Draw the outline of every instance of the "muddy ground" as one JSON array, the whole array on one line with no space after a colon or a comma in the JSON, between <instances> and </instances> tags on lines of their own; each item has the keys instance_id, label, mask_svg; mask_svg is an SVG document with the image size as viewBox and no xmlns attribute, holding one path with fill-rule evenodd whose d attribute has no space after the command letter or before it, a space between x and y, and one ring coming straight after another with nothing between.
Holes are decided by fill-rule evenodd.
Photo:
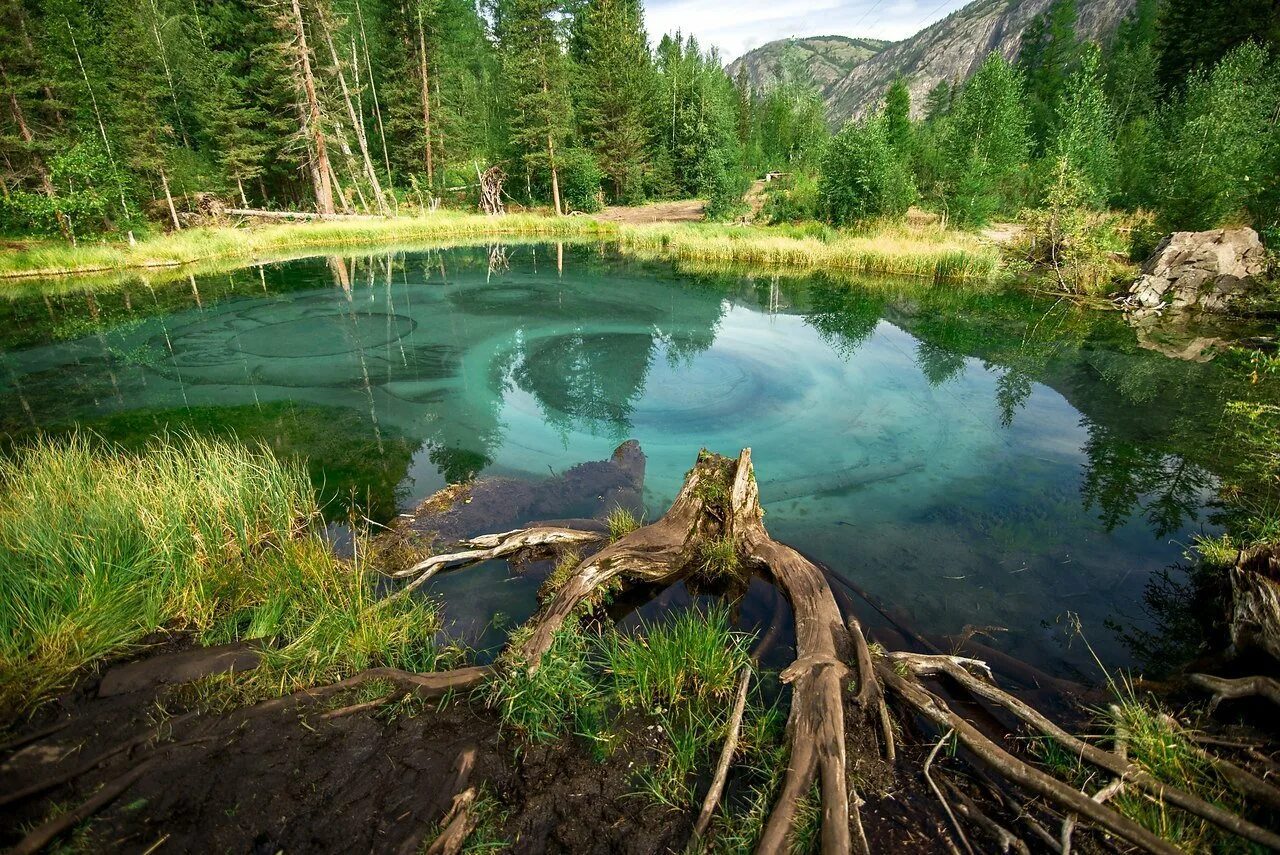
<instances>
[{"instance_id":1,"label":"muddy ground","mask_svg":"<svg viewBox=\"0 0 1280 855\"><path fill-rule=\"evenodd\" d=\"M457 787L456 763L461 753L474 747L476 760L469 784L485 786L508 812L499 834L515 852L652 853L683 851L696 811L665 810L636 793L635 771L656 754L656 742L640 719L608 760L595 760L581 740L570 737L544 746L527 746L504 731L479 697L464 697L410 716L389 707L326 720L325 712L349 704L352 698L325 699L324 703L245 708L224 714L190 713L181 704L182 693L159 681L104 697L99 690L123 662L90 675L10 735L16 739L61 724L63 729L0 756L0 794L9 794L60 776L162 724L155 739L112 756L100 766L46 792L0 808L0 846L12 846L34 825L91 797L100 788L145 760L148 771L122 795L67 838L73 851L148 852L413 852L429 842ZM873 746L850 745L851 764L885 789L863 807L864 822L875 851L943 851L938 815L920 781L885 779ZM184 639L169 639L151 649L147 671L159 680L172 673L169 664L183 660ZM922 753L930 746L908 744L907 752ZM730 799L745 798L730 782Z\"/></svg>"}]
</instances>

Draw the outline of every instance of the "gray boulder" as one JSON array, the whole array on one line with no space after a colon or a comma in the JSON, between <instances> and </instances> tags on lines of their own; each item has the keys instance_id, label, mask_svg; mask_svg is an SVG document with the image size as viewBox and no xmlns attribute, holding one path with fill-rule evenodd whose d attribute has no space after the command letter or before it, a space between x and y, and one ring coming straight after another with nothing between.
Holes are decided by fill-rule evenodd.
<instances>
[{"instance_id":1,"label":"gray boulder","mask_svg":"<svg viewBox=\"0 0 1280 855\"><path fill-rule=\"evenodd\" d=\"M1258 285L1266 270L1265 251L1257 233L1247 228L1219 229L1201 232L1176 232L1165 238L1144 265L1142 274L1130 289L1129 303L1137 308L1150 309L1166 306L1177 309L1223 312Z\"/></svg>"}]
</instances>

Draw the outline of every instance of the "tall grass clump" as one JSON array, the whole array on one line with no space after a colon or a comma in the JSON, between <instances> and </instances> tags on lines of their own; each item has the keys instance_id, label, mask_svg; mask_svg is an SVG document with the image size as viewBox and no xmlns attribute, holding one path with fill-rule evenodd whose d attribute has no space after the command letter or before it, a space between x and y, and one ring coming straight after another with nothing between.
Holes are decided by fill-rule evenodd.
<instances>
[{"instance_id":1,"label":"tall grass clump","mask_svg":"<svg viewBox=\"0 0 1280 855\"><path fill-rule=\"evenodd\" d=\"M438 625L434 609L426 601L375 604L370 569L338 560L321 535L317 504L303 465L279 461L266 450L214 439L160 437L136 455L82 434L59 440L44 439L0 461L0 706L26 707L65 682L75 670L105 656L127 650L159 629L190 631L207 643L256 638L266 646L266 666L254 678L284 687L321 681L374 664L420 667L435 661L431 638Z\"/></svg>"},{"instance_id":2,"label":"tall grass clump","mask_svg":"<svg viewBox=\"0 0 1280 855\"><path fill-rule=\"evenodd\" d=\"M588 641L577 626L566 626L557 632L539 667L532 673L521 663L513 661L504 662L489 685L488 705L497 711L503 724L529 743L548 742L563 736L586 709L598 703L598 690L593 680ZM512 634L508 649L517 650L530 630L525 628Z\"/></svg>"}]
</instances>

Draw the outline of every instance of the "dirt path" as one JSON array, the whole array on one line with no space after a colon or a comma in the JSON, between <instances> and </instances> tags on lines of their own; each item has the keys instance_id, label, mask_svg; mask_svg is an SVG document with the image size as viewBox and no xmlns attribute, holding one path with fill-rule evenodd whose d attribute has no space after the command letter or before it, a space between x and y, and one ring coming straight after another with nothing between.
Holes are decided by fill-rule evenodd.
<instances>
[{"instance_id":1,"label":"dirt path","mask_svg":"<svg viewBox=\"0 0 1280 855\"><path fill-rule=\"evenodd\" d=\"M640 206L610 206L593 216L597 219L612 222L639 224L670 222L686 222L703 221L705 213L705 201L696 199L654 203Z\"/></svg>"}]
</instances>

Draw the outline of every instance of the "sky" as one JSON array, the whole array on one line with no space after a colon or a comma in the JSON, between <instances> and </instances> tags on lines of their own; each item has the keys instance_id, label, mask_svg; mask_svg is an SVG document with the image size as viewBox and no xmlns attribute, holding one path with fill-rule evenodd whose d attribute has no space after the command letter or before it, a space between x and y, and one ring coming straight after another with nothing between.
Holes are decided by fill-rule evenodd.
<instances>
[{"instance_id":1,"label":"sky","mask_svg":"<svg viewBox=\"0 0 1280 855\"><path fill-rule=\"evenodd\" d=\"M794 36L839 35L897 40L907 37L966 4L969 0L766 0L645 0L646 26L653 42L666 33L678 30L696 35L701 44L718 46L726 62L766 42Z\"/></svg>"}]
</instances>

